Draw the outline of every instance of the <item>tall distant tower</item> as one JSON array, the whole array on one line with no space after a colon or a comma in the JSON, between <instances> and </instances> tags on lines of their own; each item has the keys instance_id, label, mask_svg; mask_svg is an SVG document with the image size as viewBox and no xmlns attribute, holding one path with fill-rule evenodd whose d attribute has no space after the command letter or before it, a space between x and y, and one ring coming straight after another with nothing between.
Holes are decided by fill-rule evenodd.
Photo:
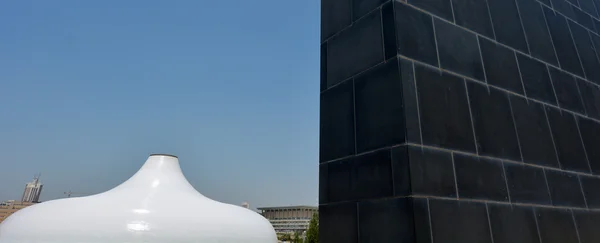
<instances>
[{"instance_id":1,"label":"tall distant tower","mask_svg":"<svg viewBox=\"0 0 600 243\"><path fill-rule=\"evenodd\" d=\"M34 177L34 178L32 182L27 183L21 201L26 202L39 202L39 198L42 190L43 185L40 183L39 179L41 175L39 174Z\"/></svg>"}]
</instances>

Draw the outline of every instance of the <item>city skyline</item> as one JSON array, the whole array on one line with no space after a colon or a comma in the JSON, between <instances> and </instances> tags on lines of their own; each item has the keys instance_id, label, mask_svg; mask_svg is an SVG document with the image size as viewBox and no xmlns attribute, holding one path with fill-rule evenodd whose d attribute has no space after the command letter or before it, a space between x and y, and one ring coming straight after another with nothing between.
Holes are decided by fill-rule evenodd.
<instances>
[{"instance_id":1,"label":"city skyline","mask_svg":"<svg viewBox=\"0 0 600 243\"><path fill-rule=\"evenodd\" d=\"M42 200L40 200L42 193L42 189L44 185L40 181L41 173L35 174L33 180L27 183L24 190L20 200L13 198L0 198L0 203L5 202L25 202L38 203L45 202ZM239 206L256 211L260 208L279 207L293 207L298 206L302 207L307 206L318 206L318 197L314 204L296 204L276 205L267 203L266 205L261 205L254 207L251 206L249 202L245 201L241 202ZM69 191L63 193L62 197L53 198L48 200L55 200L63 198L90 196L98 193L89 193L73 192L69 190ZM236 203L232 202L228 202L226 203L237 205Z\"/></svg>"}]
</instances>

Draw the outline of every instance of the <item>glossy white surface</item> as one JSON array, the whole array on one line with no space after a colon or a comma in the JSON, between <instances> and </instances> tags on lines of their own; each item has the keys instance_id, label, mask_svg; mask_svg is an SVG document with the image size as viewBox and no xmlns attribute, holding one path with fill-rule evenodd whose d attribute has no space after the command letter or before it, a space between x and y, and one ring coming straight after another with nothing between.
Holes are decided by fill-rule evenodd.
<instances>
[{"instance_id":1,"label":"glossy white surface","mask_svg":"<svg viewBox=\"0 0 600 243\"><path fill-rule=\"evenodd\" d=\"M151 155L135 175L120 185L106 192L90 196L49 201L25 208L13 214L0 225L0 243L128 243L132 242L163 243L277 243L275 232L269 221L257 213L239 206L221 203L207 198L194 189L185 178L180 168L177 157L166 155Z\"/></svg>"}]
</instances>

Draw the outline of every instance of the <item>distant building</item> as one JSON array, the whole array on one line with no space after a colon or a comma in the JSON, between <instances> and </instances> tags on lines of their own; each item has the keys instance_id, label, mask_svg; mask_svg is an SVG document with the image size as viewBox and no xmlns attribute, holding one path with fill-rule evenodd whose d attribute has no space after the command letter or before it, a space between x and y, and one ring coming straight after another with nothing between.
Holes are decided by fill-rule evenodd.
<instances>
[{"instance_id":1,"label":"distant building","mask_svg":"<svg viewBox=\"0 0 600 243\"><path fill-rule=\"evenodd\" d=\"M15 203L17 201L13 200L8 200L6 201L0 202L0 206L9 206Z\"/></svg>"},{"instance_id":2,"label":"distant building","mask_svg":"<svg viewBox=\"0 0 600 243\"><path fill-rule=\"evenodd\" d=\"M27 183L21 200L23 202L39 202L40 195L42 190L43 186L39 181L40 175L36 175L38 176L35 176L32 182Z\"/></svg>"},{"instance_id":3,"label":"distant building","mask_svg":"<svg viewBox=\"0 0 600 243\"><path fill-rule=\"evenodd\" d=\"M32 205L36 203L30 202L20 202L12 200L8 201L7 201L0 203L0 223L6 219L6 218L14 213L19 210Z\"/></svg>"},{"instance_id":4,"label":"distant building","mask_svg":"<svg viewBox=\"0 0 600 243\"><path fill-rule=\"evenodd\" d=\"M277 233L290 233L295 232L302 233L307 230L309 225L310 221L315 213L318 212L318 207L310 206L286 206L284 207L268 207L258 208L261 214L270 221L276 232Z\"/></svg>"},{"instance_id":5,"label":"distant building","mask_svg":"<svg viewBox=\"0 0 600 243\"><path fill-rule=\"evenodd\" d=\"M248 202L244 202L240 205L243 207L247 209L249 209L250 206Z\"/></svg>"}]
</instances>

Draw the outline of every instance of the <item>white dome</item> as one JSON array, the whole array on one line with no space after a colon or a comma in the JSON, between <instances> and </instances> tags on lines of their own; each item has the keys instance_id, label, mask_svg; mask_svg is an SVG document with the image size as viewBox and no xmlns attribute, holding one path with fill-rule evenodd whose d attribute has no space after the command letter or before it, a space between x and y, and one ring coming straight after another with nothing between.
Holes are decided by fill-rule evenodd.
<instances>
[{"instance_id":1,"label":"white dome","mask_svg":"<svg viewBox=\"0 0 600 243\"><path fill-rule=\"evenodd\" d=\"M169 155L151 155L137 173L124 183L106 192L90 196L55 200L34 205L18 211L6 219L0 226L0 243L131 243L135 242L152 243L199 243L277 243L275 232L269 221L257 213L239 206L221 203L207 198L195 190L182 174L177 157Z\"/></svg>"}]
</instances>

